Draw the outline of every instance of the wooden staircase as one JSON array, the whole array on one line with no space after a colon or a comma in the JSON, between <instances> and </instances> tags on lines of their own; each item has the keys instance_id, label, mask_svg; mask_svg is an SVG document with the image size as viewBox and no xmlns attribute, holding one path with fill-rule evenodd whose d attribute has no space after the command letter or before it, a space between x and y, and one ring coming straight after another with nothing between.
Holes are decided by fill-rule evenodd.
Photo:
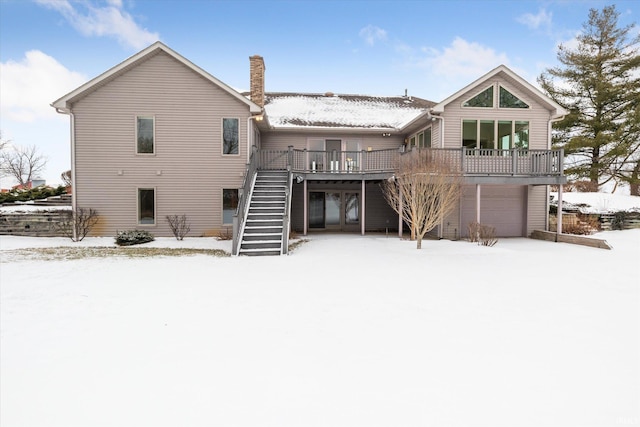
<instances>
[{"instance_id":1,"label":"wooden staircase","mask_svg":"<svg viewBox=\"0 0 640 427\"><path fill-rule=\"evenodd\" d=\"M257 176L252 190L246 219L240 241L239 255L257 256L262 255L281 255L283 251L283 243L284 221L287 203L287 186L288 172L276 170L257 171Z\"/></svg>"}]
</instances>

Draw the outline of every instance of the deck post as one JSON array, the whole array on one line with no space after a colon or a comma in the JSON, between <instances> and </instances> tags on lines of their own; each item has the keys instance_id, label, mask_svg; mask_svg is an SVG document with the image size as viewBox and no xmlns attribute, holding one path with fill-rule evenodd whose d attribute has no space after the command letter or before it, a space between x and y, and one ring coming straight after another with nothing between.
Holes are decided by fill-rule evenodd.
<instances>
[{"instance_id":1,"label":"deck post","mask_svg":"<svg viewBox=\"0 0 640 427\"><path fill-rule=\"evenodd\" d=\"M480 216L481 204L480 200L481 196L481 186L480 184L476 184L476 221L479 225L480 224L481 214Z\"/></svg>"},{"instance_id":2,"label":"deck post","mask_svg":"<svg viewBox=\"0 0 640 427\"><path fill-rule=\"evenodd\" d=\"M558 241L558 236L562 234L562 207L563 199L562 200L563 192L563 185L559 183L558 188L558 197L557 216L556 237L556 241Z\"/></svg>"},{"instance_id":3,"label":"deck post","mask_svg":"<svg viewBox=\"0 0 640 427\"><path fill-rule=\"evenodd\" d=\"M398 199L398 237L402 238L402 210L404 209L402 206L402 190L401 192L399 187L398 189L398 194L399 192Z\"/></svg>"},{"instance_id":4,"label":"deck post","mask_svg":"<svg viewBox=\"0 0 640 427\"><path fill-rule=\"evenodd\" d=\"M287 163L288 168L286 169L292 170L293 168L293 163L294 159L293 152L293 145L289 145L288 148L288 160L287 158L288 165Z\"/></svg>"},{"instance_id":5,"label":"deck post","mask_svg":"<svg viewBox=\"0 0 640 427\"><path fill-rule=\"evenodd\" d=\"M361 235L365 236L365 198L366 188L365 184L366 180L362 179L361 184L361 219L360 217L361 225Z\"/></svg>"},{"instance_id":6,"label":"deck post","mask_svg":"<svg viewBox=\"0 0 640 427\"><path fill-rule=\"evenodd\" d=\"M307 180L306 178L303 182L303 235L307 236L308 228L308 193Z\"/></svg>"}]
</instances>

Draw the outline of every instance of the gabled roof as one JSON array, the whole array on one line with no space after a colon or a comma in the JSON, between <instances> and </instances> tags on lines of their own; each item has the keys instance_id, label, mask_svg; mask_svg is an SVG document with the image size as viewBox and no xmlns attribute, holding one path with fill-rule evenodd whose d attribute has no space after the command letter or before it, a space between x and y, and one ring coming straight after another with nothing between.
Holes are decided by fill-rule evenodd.
<instances>
[{"instance_id":1,"label":"gabled roof","mask_svg":"<svg viewBox=\"0 0 640 427\"><path fill-rule=\"evenodd\" d=\"M554 101L543 93L537 88L522 78L504 65L500 65L494 69L444 100L433 107L431 112L437 114L444 112L445 106L475 87L480 86L498 74L503 73L518 83L525 88L541 103L548 106L550 110L554 110L553 118L559 118L568 114L568 111Z\"/></svg>"},{"instance_id":2,"label":"gabled roof","mask_svg":"<svg viewBox=\"0 0 640 427\"><path fill-rule=\"evenodd\" d=\"M436 103L415 97L389 97L354 95L340 95L331 93L321 94L286 93L266 93L265 98L265 112L270 127L274 129L297 129L326 128L397 131L403 129L420 117L428 115L428 111Z\"/></svg>"},{"instance_id":3,"label":"gabled roof","mask_svg":"<svg viewBox=\"0 0 640 427\"><path fill-rule=\"evenodd\" d=\"M191 62L164 44L158 41L91 80L50 104L60 112L65 113L70 113L70 104L76 100L80 99L117 76L122 72L130 68L152 56L162 52L167 54L193 71L219 87L249 107L251 113L258 113L263 112L261 108L241 94L196 65Z\"/></svg>"}]
</instances>

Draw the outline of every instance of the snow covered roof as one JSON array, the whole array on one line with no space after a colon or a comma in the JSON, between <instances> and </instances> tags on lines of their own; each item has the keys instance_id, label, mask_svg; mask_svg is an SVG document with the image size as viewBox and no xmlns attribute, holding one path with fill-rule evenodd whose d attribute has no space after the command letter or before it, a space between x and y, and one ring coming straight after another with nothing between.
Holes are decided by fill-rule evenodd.
<instances>
[{"instance_id":1,"label":"snow covered roof","mask_svg":"<svg viewBox=\"0 0 640 427\"><path fill-rule=\"evenodd\" d=\"M321 94L285 93L266 93L265 98L265 111L269 124L274 128L299 128L320 127L366 129L397 130L402 129L420 117L427 114L429 109L436 103L415 97L389 97L354 95L339 95L331 93Z\"/></svg>"}]
</instances>

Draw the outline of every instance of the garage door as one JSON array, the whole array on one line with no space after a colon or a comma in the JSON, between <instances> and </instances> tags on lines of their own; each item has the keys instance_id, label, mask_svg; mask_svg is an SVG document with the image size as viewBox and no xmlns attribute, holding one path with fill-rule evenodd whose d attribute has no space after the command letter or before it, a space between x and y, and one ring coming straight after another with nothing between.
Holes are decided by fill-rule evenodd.
<instances>
[{"instance_id":1,"label":"garage door","mask_svg":"<svg viewBox=\"0 0 640 427\"><path fill-rule=\"evenodd\" d=\"M498 237L517 237L526 235L525 226L525 202L526 186L503 186L481 185L481 206L480 223L495 226ZM476 220L476 186L465 186L463 190L462 203L462 222L461 227L464 236L468 237L468 224Z\"/></svg>"}]
</instances>

